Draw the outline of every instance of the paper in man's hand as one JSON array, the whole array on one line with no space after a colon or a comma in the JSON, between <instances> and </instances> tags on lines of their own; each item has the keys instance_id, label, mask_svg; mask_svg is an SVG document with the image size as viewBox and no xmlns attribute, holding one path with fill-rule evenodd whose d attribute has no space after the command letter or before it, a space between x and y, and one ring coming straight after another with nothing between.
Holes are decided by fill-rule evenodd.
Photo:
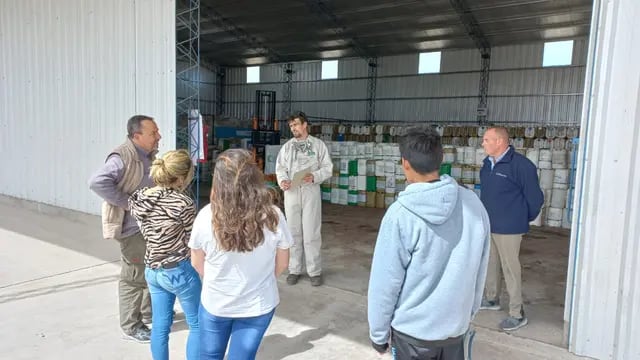
<instances>
[{"instance_id":1,"label":"paper in man's hand","mask_svg":"<svg viewBox=\"0 0 640 360\"><path fill-rule=\"evenodd\" d=\"M312 173L312 167L308 167L308 168L302 170L295 173L291 181L291 187L301 186L304 182L304 178L307 174Z\"/></svg>"}]
</instances>

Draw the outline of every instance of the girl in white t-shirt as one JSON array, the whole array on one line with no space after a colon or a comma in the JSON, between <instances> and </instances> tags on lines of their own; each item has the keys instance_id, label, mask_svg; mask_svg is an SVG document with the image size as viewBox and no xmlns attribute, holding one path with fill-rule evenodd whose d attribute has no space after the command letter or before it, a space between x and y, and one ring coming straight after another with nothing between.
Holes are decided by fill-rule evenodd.
<instances>
[{"instance_id":1,"label":"girl in white t-shirt","mask_svg":"<svg viewBox=\"0 0 640 360\"><path fill-rule=\"evenodd\" d=\"M192 250L192 264L203 278L200 314L200 359L223 359L229 345L228 359L254 359L263 336L272 318L279 300L276 278L288 267L289 249L293 242L284 217L279 208L273 205L272 197L264 183L262 175L248 150L232 149L224 152L217 158L212 183L211 204L203 208L197 215L188 245Z\"/></svg>"}]
</instances>

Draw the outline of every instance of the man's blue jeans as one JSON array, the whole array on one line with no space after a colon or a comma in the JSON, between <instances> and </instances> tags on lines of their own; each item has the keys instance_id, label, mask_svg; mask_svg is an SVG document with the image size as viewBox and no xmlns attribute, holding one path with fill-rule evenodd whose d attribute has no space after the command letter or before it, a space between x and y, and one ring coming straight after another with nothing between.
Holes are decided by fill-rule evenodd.
<instances>
[{"instance_id":1,"label":"man's blue jeans","mask_svg":"<svg viewBox=\"0 0 640 360\"><path fill-rule=\"evenodd\" d=\"M275 309L268 313L260 316L243 318L236 318L218 317L209 313L201 305L200 310L200 323L201 327L200 340L200 359L205 360L223 360L228 345L229 345L228 360L254 360L263 337L272 319Z\"/></svg>"},{"instance_id":2,"label":"man's blue jeans","mask_svg":"<svg viewBox=\"0 0 640 360\"><path fill-rule=\"evenodd\" d=\"M152 309L151 352L154 360L169 360L168 346L170 330L173 322L173 307L177 297L184 312L190 331L187 342L186 355L186 360L194 360L199 358L199 330L198 311L200 304L200 300L202 284L199 276L191 264L189 258L178 263L177 267L169 269L160 268L156 269L146 268L145 273L151 299Z\"/></svg>"}]
</instances>

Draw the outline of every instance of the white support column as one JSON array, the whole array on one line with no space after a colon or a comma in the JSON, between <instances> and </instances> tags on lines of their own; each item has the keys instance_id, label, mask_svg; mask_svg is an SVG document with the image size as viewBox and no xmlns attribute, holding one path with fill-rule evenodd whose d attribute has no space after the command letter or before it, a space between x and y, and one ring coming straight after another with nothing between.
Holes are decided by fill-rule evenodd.
<instances>
[{"instance_id":1,"label":"white support column","mask_svg":"<svg viewBox=\"0 0 640 360\"><path fill-rule=\"evenodd\" d=\"M640 359L640 230L640 27L636 24L640 14L640 0L595 0L594 5L587 69L576 186L565 317L567 328L569 350L575 353L600 359Z\"/></svg>"}]
</instances>

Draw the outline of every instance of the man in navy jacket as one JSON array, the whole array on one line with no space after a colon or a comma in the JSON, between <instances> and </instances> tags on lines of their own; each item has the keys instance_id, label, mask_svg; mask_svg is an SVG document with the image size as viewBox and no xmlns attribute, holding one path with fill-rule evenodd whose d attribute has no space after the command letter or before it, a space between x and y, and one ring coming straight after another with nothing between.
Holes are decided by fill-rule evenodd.
<instances>
[{"instance_id":1,"label":"man in navy jacket","mask_svg":"<svg viewBox=\"0 0 640 360\"><path fill-rule=\"evenodd\" d=\"M523 310L521 283L521 265L519 259L519 254L522 237L529 229L529 222L534 220L540 212L544 201L543 194L539 184L536 167L529 159L518 153L509 144L508 131L502 127L492 127L484 133L482 145L487 155L480 173L482 189L481 199L489 215L492 235L490 256L485 289L485 298L480 309L500 310L499 298L501 291L501 269L503 271L509 297L509 316L501 322L500 328L505 331L512 331L526 325L528 321Z\"/></svg>"}]
</instances>

